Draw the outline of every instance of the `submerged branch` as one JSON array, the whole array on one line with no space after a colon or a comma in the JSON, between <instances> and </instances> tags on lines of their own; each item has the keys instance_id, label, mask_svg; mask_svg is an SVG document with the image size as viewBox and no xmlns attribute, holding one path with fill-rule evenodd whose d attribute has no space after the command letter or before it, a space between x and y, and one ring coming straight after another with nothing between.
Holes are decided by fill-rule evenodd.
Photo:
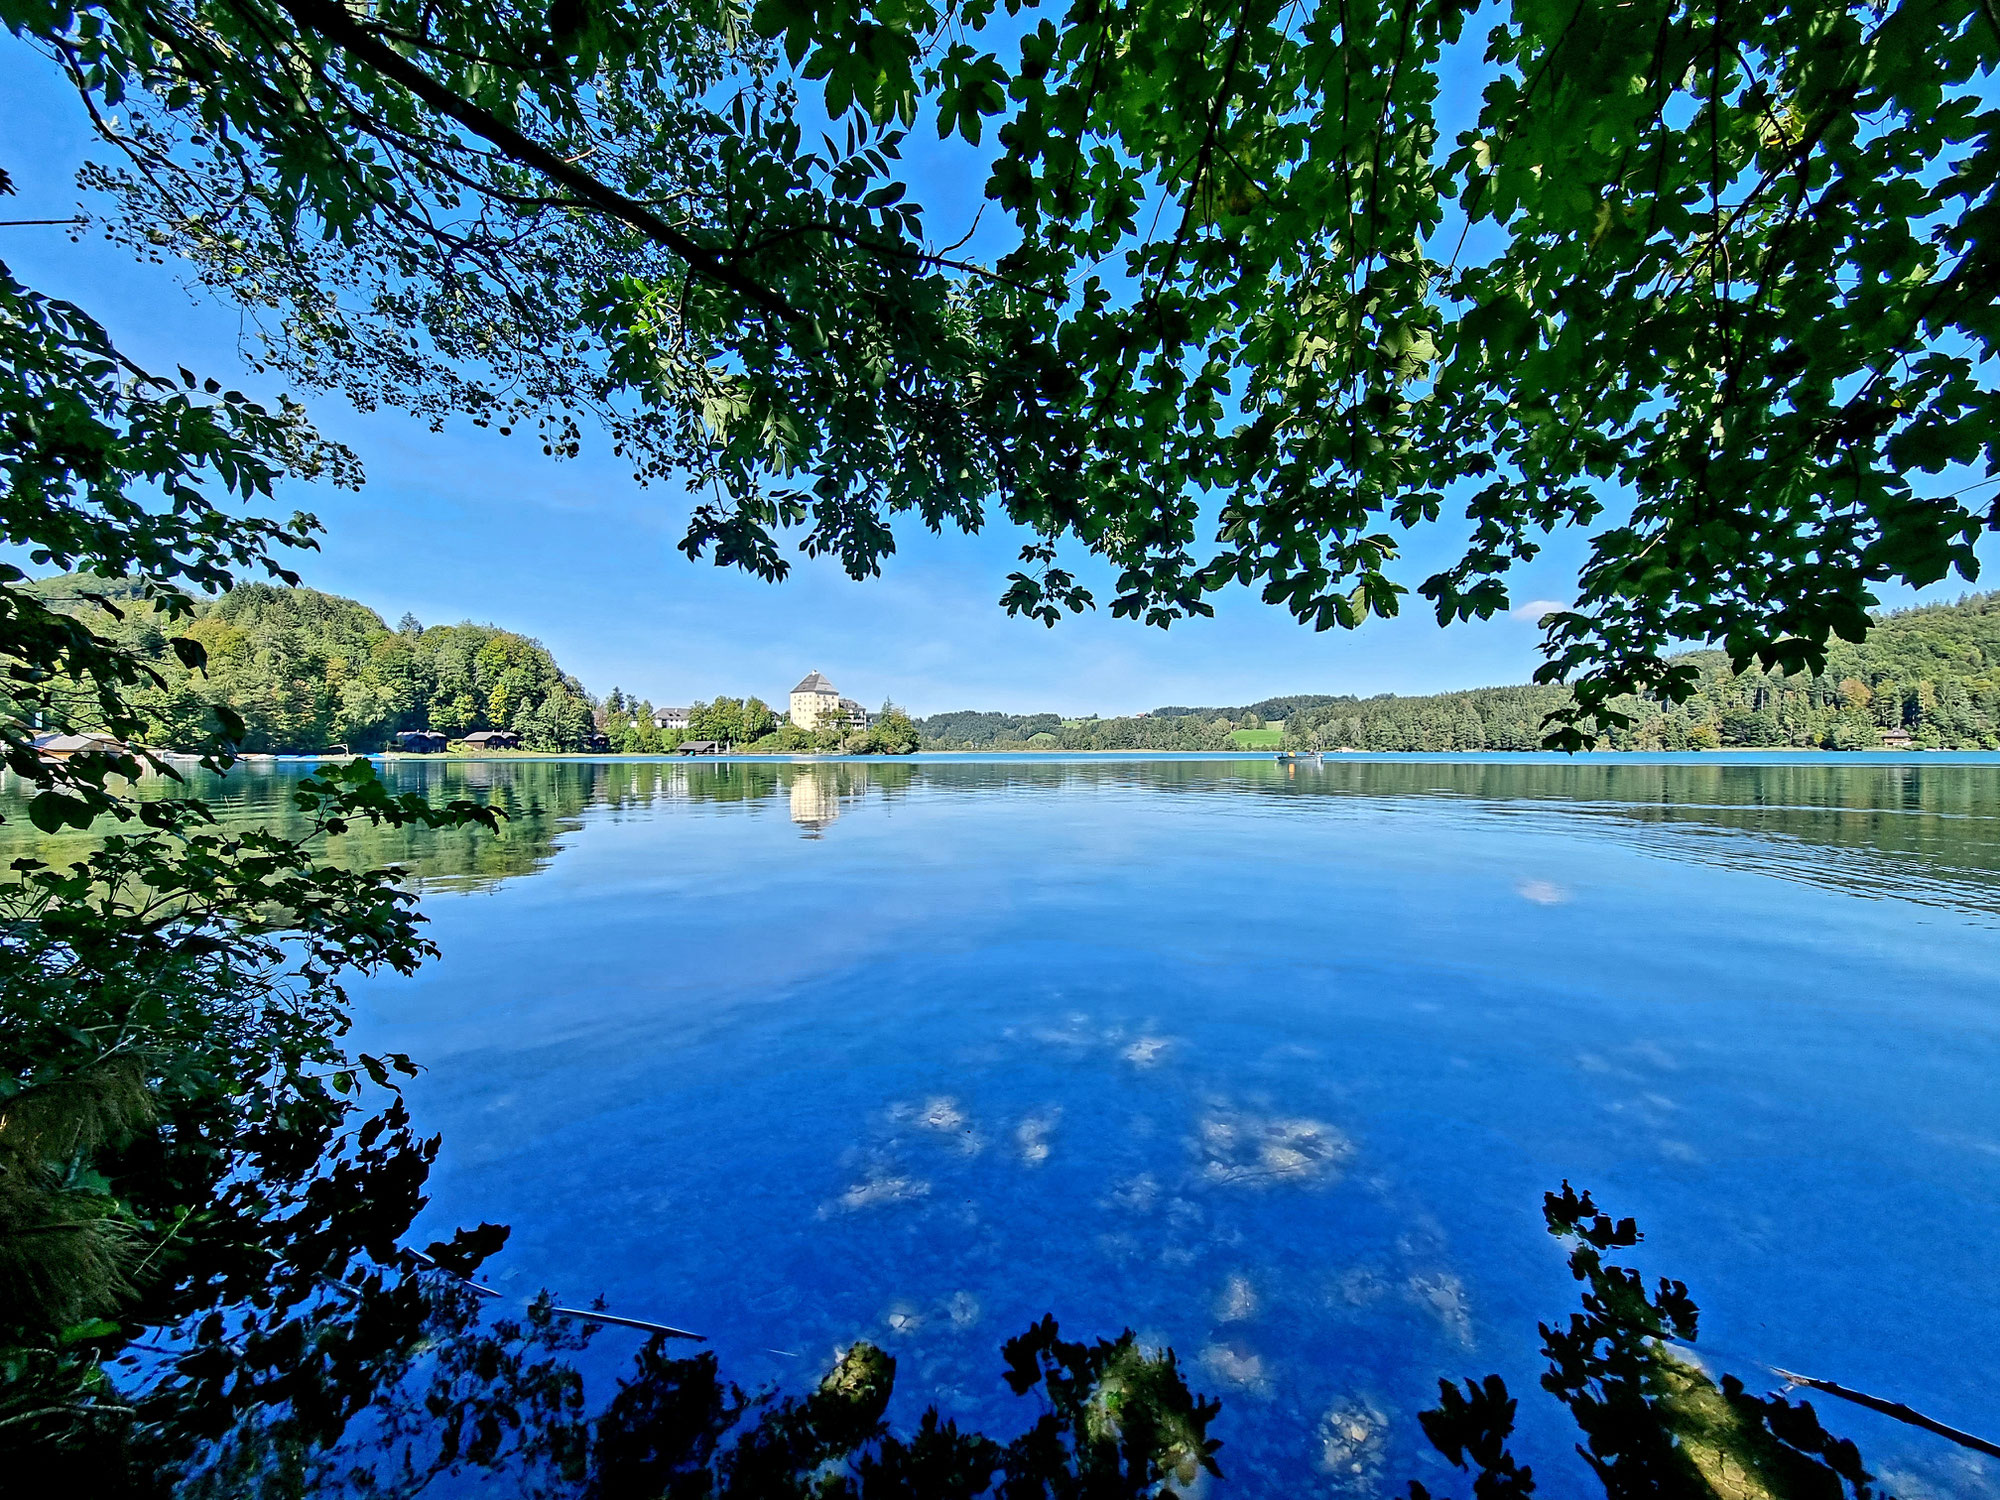
<instances>
[{"instance_id":1,"label":"submerged branch","mask_svg":"<svg viewBox=\"0 0 2000 1500\"><path fill-rule=\"evenodd\" d=\"M578 1309L551 1305L548 1310L554 1314L607 1324L629 1327L672 1337L707 1342L707 1336L656 1322L610 1314L600 1310ZM500 1298L502 1293L451 1270L423 1252L412 1249L406 1252L423 1264L457 1280L477 1295L488 1298Z\"/></svg>"},{"instance_id":2,"label":"submerged branch","mask_svg":"<svg viewBox=\"0 0 2000 1500\"><path fill-rule=\"evenodd\" d=\"M2000 1458L2000 1444L1979 1437L1932 1418L1902 1403L1875 1396L1843 1386L1836 1382L1791 1372L1774 1366L1771 1371L1791 1385L1816 1390L1857 1404L1900 1421L1932 1432L1962 1446Z\"/></svg>"}]
</instances>

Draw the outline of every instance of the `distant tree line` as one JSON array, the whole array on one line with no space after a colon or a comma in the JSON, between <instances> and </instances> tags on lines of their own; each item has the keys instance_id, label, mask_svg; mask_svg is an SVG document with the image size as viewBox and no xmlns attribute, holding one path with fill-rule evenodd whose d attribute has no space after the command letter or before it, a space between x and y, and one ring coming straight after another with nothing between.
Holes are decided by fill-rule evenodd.
<instances>
[{"instance_id":1,"label":"distant tree line","mask_svg":"<svg viewBox=\"0 0 2000 1500\"><path fill-rule=\"evenodd\" d=\"M1723 652L1695 652L1675 659L1696 671L1695 689L1684 704L1626 697L1611 706L1631 721L1605 735L1607 748L1636 751L1779 747L1857 750L1881 748L1885 735L1907 734L1914 746L1938 749L2000 749L2000 592L1879 616L1865 644L1834 643L1824 674L1733 673ZM1057 715L963 711L932 715L916 723L922 748L930 750L1228 750L1232 732L1282 722L1287 748L1378 752L1527 751L1542 748L1548 717L1574 706L1569 689L1558 685L1516 685L1420 696L1284 695L1234 707L1166 706L1136 717L1067 719Z\"/></svg>"},{"instance_id":2,"label":"distant tree line","mask_svg":"<svg viewBox=\"0 0 2000 1500\"><path fill-rule=\"evenodd\" d=\"M1694 693L1681 705L1624 697L1613 706L1632 721L1608 734L1611 748L1640 751L1780 747L1852 750L1880 748L1885 734L1905 733L1918 748L1985 749L2000 747L2000 593L1881 616L1864 644L1835 643L1824 674L1733 673L1722 652L1698 652L1681 658L1698 672ZM1541 745L1543 718L1571 703L1567 688L1537 685L1484 689L1429 696L1334 700L1296 712L1286 721L1286 745L1299 748L1395 751L1529 750Z\"/></svg>"},{"instance_id":3,"label":"distant tree line","mask_svg":"<svg viewBox=\"0 0 2000 1500\"><path fill-rule=\"evenodd\" d=\"M458 738L481 729L515 730L526 749L547 753L586 750L599 732L614 753L668 754L686 740L714 740L751 753L903 754L917 749L1016 751L1228 751L1235 730L1282 722L1287 748L1383 752L1524 751L1541 747L1547 718L1573 704L1567 687L1520 685L1420 696L1287 695L1226 708L1164 707L1147 715L1111 718L959 711L916 720L890 702L869 726L802 729L755 696L695 703L686 729L658 727L653 704L615 689L599 704L536 640L490 625L423 626L407 614L396 630L356 601L307 589L247 584L199 606L191 622L165 622L136 591L114 582L65 576L32 584L38 598L64 612L87 615L94 627L137 652L158 678L132 695L147 724L147 743L170 749L194 748L214 729L218 705L241 717L244 751L317 753L342 744L357 752L383 748L397 732L422 728ZM1922 748L2000 748L2000 593L1881 616L1865 644L1835 643L1824 674L1733 673L1722 652L1697 652L1678 658L1696 670L1696 687L1684 704L1624 697L1613 706L1631 721L1607 733L1610 748L1641 751L1757 747L1871 749L1899 731ZM196 641L207 658L201 670L184 665L175 637ZM91 728L89 705L80 698L65 727Z\"/></svg>"},{"instance_id":4,"label":"distant tree line","mask_svg":"<svg viewBox=\"0 0 2000 1500\"><path fill-rule=\"evenodd\" d=\"M792 723L754 695L741 699L724 696L690 705L686 727L660 727L657 712L651 701L629 697L615 686L597 711L597 723L614 752L638 754L668 753L688 742L713 741L742 753L908 754L918 747L918 734L907 713L889 701L869 725L857 728L847 725L808 729Z\"/></svg>"},{"instance_id":5,"label":"distant tree line","mask_svg":"<svg viewBox=\"0 0 2000 1500\"><path fill-rule=\"evenodd\" d=\"M906 711L886 699L882 708L865 726L840 725L808 730L783 719L769 733L740 747L751 753L821 753L907 755L921 747L918 729Z\"/></svg>"},{"instance_id":6,"label":"distant tree line","mask_svg":"<svg viewBox=\"0 0 2000 1500\"><path fill-rule=\"evenodd\" d=\"M1011 715L994 712L960 711L929 716L913 725L923 750L1059 751L1146 750L1212 751L1230 749L1233 726L1226 718L1207 718L1190 715L1068 719L1053 714Z\"/></svg>"},{"instance_id":7,"label":"distant tree line","mask_svg":"<svg viewBox=\"0 0 2000 1500\"><path fill-rule=\"evenodd\" d=\"M772 735L778 727L778 716L762 699L719 697L709 702L696 702L690 706L687 727L660 727L656 708L649 700L628 696L615 686L596 711L598 730L605 735L613 753L652 754L671 752L687 741L713 741L740 748Z\"/></svg>"},{"instance_id":8,"label":"distant tree line","mask_svg":"<svg viewBox=\"0 0 2000 1500\"><path fill-rule=\"evenodd\" d=\"M1167 706L1152 710L1150 716L1156 718L1181 717L1225 718L1240 727L1255 727L1247 721L1265 722L1285 720L1301 710L1354 701L1351 697L1323 694L1299 694L1270 697L1244 706L1214 708Z\"/></svg>"}]
</instances>

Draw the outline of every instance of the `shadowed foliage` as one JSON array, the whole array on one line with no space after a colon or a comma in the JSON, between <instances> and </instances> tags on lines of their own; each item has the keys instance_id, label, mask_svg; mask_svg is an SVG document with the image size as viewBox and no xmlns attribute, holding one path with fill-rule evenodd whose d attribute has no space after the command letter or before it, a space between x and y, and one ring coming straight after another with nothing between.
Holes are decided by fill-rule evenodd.
<instances>
[{"instance_id":1,"label":"shadowed foliage","mask_svg":"<svg viewBox=\"0 0 2000 1500\"><path fill-rule=\"evenodd\" d=\"M1577 1448L1611 1500L1869 1500L1878 1494L1854 1444L1825 1432L1810 1403L1752 1395L1733 1374L1716 1382L1683 1349L1695 1340L1698 1312L1685 1284L1662 1277L1650 1292L1639 1271L1605 1262L1606 1252L1634 1248L1643 1238L1631 1218L1615 1221L1566 1182L1543 1203L1548 1231L1570 1243L1569 1268L1583 1288L1582 1311L1540 1329L1549 1367L1539 1383L1569 1410L1584 1438ZM1533 1475L1507 1449L1518 1406L1497 1374L1480 1382L1440 1383L1440 1406L1420 1415L1424 1432L1448 1461L1472 1473L1475 1500L1519 1500L1535 1491ZM1432 1500L1430 1490L1413 1481L1410 1500Z\"/></svg>"}]
</instances>

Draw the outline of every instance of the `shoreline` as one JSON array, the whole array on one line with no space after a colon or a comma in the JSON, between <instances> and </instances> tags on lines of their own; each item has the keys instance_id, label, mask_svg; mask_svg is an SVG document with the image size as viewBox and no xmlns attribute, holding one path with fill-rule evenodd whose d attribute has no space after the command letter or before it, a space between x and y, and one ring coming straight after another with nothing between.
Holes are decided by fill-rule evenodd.
<instances>
[{"instance_id":1,"label":"shoreline","mask_svg":"<svg viewBox=\"0 0 2000 1500\"><path fill-rule=\"evenodd\" d=\"M1192 751L1157 749L1004 750L983 748L920 750L902 755L828 752L739 751L720 754L507 751L418 753L385 751L332 755L317 753L260 753L238 757L235 764L253 766L345 763L355 759L402 764L539 762L712 764L717 763L898 763L948 758L1030 760L1136 759L1308 764L1316 753L1257 750ZM1699 750L1629 750L1610 748L1576 752L1528 750L1318 751L1318 759L1329 763L1453 759L1525 759L1552 765L1632 758L1669 759L1676 763L1698 763L1704 759L1752 756L1820 758L1832 763L1850 760L1877 763L1968 757L2000 757L2000 749L1893 749L1843 750L1790 746L1762 747L1734 746ZM194 763L200 758L187 752L153 752L168 760ZM1282 761L1281 754L1303 754L1304 760Z\"/></svg>"}]
</instances>

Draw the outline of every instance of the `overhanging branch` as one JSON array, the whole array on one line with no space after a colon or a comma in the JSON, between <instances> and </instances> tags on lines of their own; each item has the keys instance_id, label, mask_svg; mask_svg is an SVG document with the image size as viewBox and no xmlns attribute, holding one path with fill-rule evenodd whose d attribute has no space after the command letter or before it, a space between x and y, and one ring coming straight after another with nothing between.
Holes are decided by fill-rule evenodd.
<instances>
[{"instance_id":1,"label":"overhanging branch","mask_svg":"<svg viewBox=\"0 0 2000 1500\"><path fill-rule=\"evenodd\" d=\"M644 206L624 196L503 121L453 92L358 23L345 6L325 0L278 0L281 7L302 29L319 35L517 161L558 183L591 207L634 228L682 259L697 275L734 292L764 310L797 325L809 325L813 319Z\"/></svg>"}]
</instances>

